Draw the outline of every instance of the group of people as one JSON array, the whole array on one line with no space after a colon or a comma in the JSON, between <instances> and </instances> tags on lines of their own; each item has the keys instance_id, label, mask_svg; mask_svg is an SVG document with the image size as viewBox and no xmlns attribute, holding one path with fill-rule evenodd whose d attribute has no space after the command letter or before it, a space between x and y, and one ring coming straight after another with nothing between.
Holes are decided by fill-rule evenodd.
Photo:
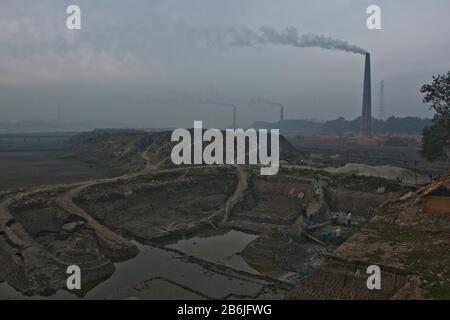
<instances>
[{"instance_id":1,"label":"group of people","mask_svg":"<svg viewBox=\"0 0 450 320\"><path fill-rule=\"evenodd\" d=\"M320 180L317 176L313 181L314 193L314 198L317 202L320 200L321 190ZM301 213L304 220L308 224L309 228L314 226L314 221L312 216L308 216L307 207L305 203L302 208L302 212ZM347 210L345 217L346 224L349 229L352 225L352 214L350 210ZM334 232L335 236L338 241L340 240L342 235L342 231L340 227L337 227ZM327 238L331 235L327 230L321 233L326 243ZM339 216L337 213L332 219L333 224L337 225L339 221Z\"/></svg>"},{"instance_id":2,"label":"group of people","mask_svg":"<svg viewBox=\"0 0 450 320\"><path fill-rule=\"evenodd\" d=\"M350 210L348 210L346 214L346 223L348 227L351 227L352 223L352 214ZM339 219L339 215L337 213L332 219L333 223L336 224L337 224Z\"/></svg>"},{"instance_id":3,"label":"group of people","mask_svg":"<svg viewBox=\"0 0 450 320\"><path fill-rule=\"evenodd\" d=\"M307 224L309 228L313 228L314 226L314 221L312 216L308 216L307 211L307 206L303 205L302 211L302 215L304 220ZM338 225L337 227L334 231L334 235L337 242L339 243L342 238L342 230ZM348 210L346 216L346 224L349 229L352 225L352 214L350 210ZM327 232L329 231L325 231L321 233L324 242L327 242L329 235L330 237L333 233ZM335 215L332 219L333 224L337 226L339 219L339 215Z\"/></svg>"},{"instance_id":4,"label":"group of people","mask_svg":"<svg viewBox=\"0 0 450 320\"><path fill-rule=\"evenodd\" d=\"M321 190L321 183L319 177L316 176L313 182L314 192L314 198L317 202L318 201L320 200ZM349 227L351 227L352 223L352 214L350 210L348 210L346 214L346 219L348 228ZM305 220L305 221L309 221L313 217L308 217L307 212L307 206L303 205L302 211L302 215ZM336 224L338 220L339 215L336 215L333 219L334 224Z\"/></svg>"}]
</instances>

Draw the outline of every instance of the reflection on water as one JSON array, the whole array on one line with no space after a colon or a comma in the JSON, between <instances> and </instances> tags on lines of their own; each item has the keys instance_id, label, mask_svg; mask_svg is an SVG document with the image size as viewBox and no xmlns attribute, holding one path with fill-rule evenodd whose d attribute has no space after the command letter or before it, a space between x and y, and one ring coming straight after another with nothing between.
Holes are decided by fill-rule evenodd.
<instances>
[{"instance_id":1,"label":"reflection on water","mask_svg":"<svg viewBox=\"0 0 450 320\"><path fill-rule=\"evenodd\" d=\"M256 281L241 279L237 279L210 271L200 264L184 261L179 253L166 250L133 242L140 250L138 256L128 261L115 264L116 270L112 276L89 291L83 298L88 299L100 299L137 297L142 298L187 299L207 297L218 299L234 294L251 296L257 293L261 288L261 284ZM235 269L256 273L242 258L238 253L242 251L248 243L257 237L237 231L221 231L206 237L197 237L187 240L183 240L169 246L190 255L198 257L212 262L221 263ZM4 282L0 286L0 299L80 299L75 295L63 290L50 297L25 297Z\"/></svg>"},{"instance_id":2,"label":"reflection on water","mask_svg":"<svg viewBox=\"0 0 450 320\"><path fill-rule=\"evenodd\" d=\"M249 243L257 238L257 236L233 230L225 231L218 230L214 233L210 233L205 236L200 235L189 239L178 241L177 243L167 246L169 247L183 252L190 255L212 262L225 265L233 269L245 271L250 273L259 274L259 272L247 264L240 254Z\"/></svg>"}]
</instances>

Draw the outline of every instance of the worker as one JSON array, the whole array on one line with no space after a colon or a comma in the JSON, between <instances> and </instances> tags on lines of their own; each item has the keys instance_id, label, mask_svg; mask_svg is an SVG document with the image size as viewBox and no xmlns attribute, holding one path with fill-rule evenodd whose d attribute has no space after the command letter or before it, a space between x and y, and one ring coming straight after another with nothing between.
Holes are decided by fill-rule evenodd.
<instances>
[{"instance_id":1,"label":"worker","mask_svg":"<svg viewBox=\"0 0 450 320\"><path fill-rule=\"evenodd\" d=\"M314 197L316 201L319 201L320 199L320 188L316 188L315 190Z\"/></svg>"},{"instance_id":2,"label":"worker","mask_svg":"<svg viewBox=\"0 0 450 320\"><path fill-rule=\"evenodd\" d=\"M322 232L321 234L323 238L323 242L327 243L328 239L328 238L330 235L331 234L327 231Z\"/></svg>"},{"instance_id":3,"label":"worker","mask_svg":"<svg viewBox=\"0 0 450 320\"><path fill-rule=\"evenodd\" d=\"M339 216L340 215L336 214L331 218L333 224L336 225L338 222Z\"/></svg>"},{"instance_id":4,"label":"worker","mask_svg":"<svg viewBox=\"0 0 450 320\"><path fill-rule=\"evenodd\" d=\"M350 227L351 227L351 224L352 214L350 210L347 212L347 226Z\"/></svg>"},{"instance_id":5,"label":"worker","mask_svg":"<svg viewBox=\"0 0 450 320\"><path fill-rule=\"evenodd\" d=\"M341 239L341 229L338 227L335 232L336 234L336 240L339 242Z\"/></svg>"},{"instance_id":6,"label":"worker","mask_svg":"<svg viewBox=\"0 0 450 320\"><path fill-rule=\"evenodd\" d=\"M314 181L314 185L315 189L320 189L320 180L318 176L316 176Z\"/></svg>"}]
</instances>

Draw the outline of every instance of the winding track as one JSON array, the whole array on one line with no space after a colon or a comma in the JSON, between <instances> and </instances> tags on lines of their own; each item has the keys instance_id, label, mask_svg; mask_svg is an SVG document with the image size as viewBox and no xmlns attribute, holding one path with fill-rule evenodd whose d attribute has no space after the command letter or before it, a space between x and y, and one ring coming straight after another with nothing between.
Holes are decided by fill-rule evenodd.
<instances>
[{"instance_id":1,"label":"winding track","mask_svg":"<svg viewBox=\"0 0 450 320\"><path fill-rule=\"evenodd\" d=\"M40 246L13 217L9 210L9 206L12 201L21 199L32 194L44 191L50 191L61 188L65 190L57 195L56 202L58 207L72 214L78 215L87 221L89 225L93 228L100 241L99 242L105 255L113 261L120 261L128 259L136 255L138 250L133 244L123 237L100 223L73 202L74 197L80 192L86 188L107 183L115 182L121 180L127 180L151 173L157 174L189 170L196 170L214 166L204 166L186 167L160 170L159 168L162 162L155 164L151 163L146 151L140 154L145 163L144 168L140 171L133 173L127 173L118 177L99 179L93 179L82 182L41 187L28 192L14 195L3 200L0 204L0 234L5 235L7 242L14 247L21 248L32 246ZM238 166L234 166L238 174L238 183L234 193L227 202L225 207L218 211L212 216L223 215L224 222L228 219L231 211L234 206L243 196L248 187L247 177L242 168ZM211 222L207 219L202 219L199 223ZM14 224L15 228L11 228Z\"/></svg>"}]
</instances>

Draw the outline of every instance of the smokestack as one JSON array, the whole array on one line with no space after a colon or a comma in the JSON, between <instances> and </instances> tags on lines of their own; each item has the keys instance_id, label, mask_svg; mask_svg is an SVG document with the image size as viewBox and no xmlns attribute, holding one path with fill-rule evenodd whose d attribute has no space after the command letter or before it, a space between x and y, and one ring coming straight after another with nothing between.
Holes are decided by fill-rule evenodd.
<instances>
[{"instance_id":1,"label":"smokestack","mask_svg":"<svg viewBox=\"0 0 450 320\"><path fill-rule=\"evenodd\" d=\"M380 120L385 120L385 111L384 94L384 83L383 79L380 83L380 99L379 112L379 116Z\"/></svg>"},{"instance_id":2,"label":"smokestack","mask_svg":"<svg viewBox=\"0 0 450 320\"><path fill-rule=\"evenodd\" d=\"M365 57L365 67L364 76L363 93L362 116L361 133L363 137L370 137L372 133L372 126L371 103L371 69L370 54L366 52Z\"/></svg>"},{"instance_id":3,"label":"smokestack","mask_svg":"<svg viewBox=\"0 0 450 320\"><path fill-rule=\"evenodd\" d=\"M260 99L264 102L269 104L280 108L280 123L279 121L280 126L280 130L281 132L281 127L284 120L284 107L281 103L275 102L268 100Z\"/></svg>"}]
</instances>

